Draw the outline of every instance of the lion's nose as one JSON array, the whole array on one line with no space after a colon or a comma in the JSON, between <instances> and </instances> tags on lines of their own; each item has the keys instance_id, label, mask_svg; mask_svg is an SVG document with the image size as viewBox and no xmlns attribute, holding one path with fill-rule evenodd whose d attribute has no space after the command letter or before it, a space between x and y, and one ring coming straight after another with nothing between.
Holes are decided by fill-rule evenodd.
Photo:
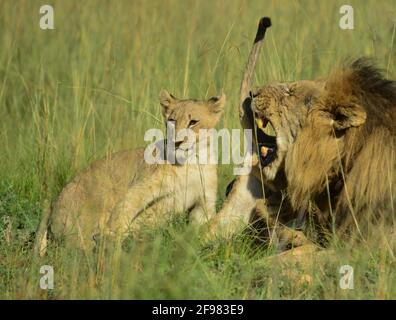
<instances>
[{"instance_id":1,"label":"lion's nose","mask_svg":"<svg viewBox=\"0 0 396 320\"><path fill-rule=\"evenodd\" d=\"M261 88L253 88L249 93L249 95L252 99L260 95L262 90Z\"/></svg>"},{"instance_id":2,"label":"lion's nose","mask_svg":"<svg viewBox=\"0 0 396 320\"><path fill-rule=\"evenodd\" d=\"M255 99L253 98L251 98L250 105L250 109L251 109L253 113L257 114L258 111L256 107Z\"/></svg>"}]
</instances>

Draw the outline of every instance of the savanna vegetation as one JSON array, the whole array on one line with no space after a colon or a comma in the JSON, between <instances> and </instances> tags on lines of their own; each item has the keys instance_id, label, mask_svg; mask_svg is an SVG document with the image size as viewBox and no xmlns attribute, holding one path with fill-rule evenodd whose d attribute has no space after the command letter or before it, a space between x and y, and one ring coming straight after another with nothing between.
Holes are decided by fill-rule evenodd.
<instances>
[{"instance_id":1,"label":"savanna vegetation","mask_svg":"<svg viewBox=\"0 0 396 320\"><path fill-rule=\"evenodd\" d=\"M224 92L227 96L226 112L219 127L240 128L237 109L240 82L259 18L266 15L272 18L273 26L268 32L256 71L256 83L309 79L325 75L344 61L363 56L373 57L389 78L396 78L396 7L393 0L348 1L354 8L354 30L341 30L339 25L341 1L205 0L201 1L163 0L74 1L2 0L0 4L0 285L0 298L7 299L119 299L363 299L396 299L396 274L395 243L374 242L353 246L343 242L331 244L334 254L306 265L296 264L285 266L265 258L272 254L272 250L257 242L254 233L246 232L236 235L232 241L219 241L204 246L183 219L176 219L171 225L155 230L145 230L139 239L130 240L122 250L115 252L111 257L66 249L60 244L52 243L45 258L35 259L32 254L32 240L46 201L55 198L65 184L80 170L92 161L115 151L144 145L144 132L150 128L164 128L158 97L161 88L165 88L179 97L204 98ZM39 26L39 7L44 4L52 4L55 15L55 30L41 30ZM42 290L39 286L41 265L52 265L55 271L55 285L53 290ZM224 199L226 186L233 178L232 165L219 165L220 178L218 208ZM354 269L354 290L342 290L339 285L341 265L351 265Z\"/></svg>"}]
</instances>

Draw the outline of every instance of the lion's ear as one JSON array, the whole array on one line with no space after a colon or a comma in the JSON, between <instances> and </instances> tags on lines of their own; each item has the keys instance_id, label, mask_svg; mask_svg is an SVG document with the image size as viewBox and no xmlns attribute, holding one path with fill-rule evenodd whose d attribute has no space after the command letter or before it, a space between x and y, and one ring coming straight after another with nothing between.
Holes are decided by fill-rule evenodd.
<instances>
[{"instance_id":1,"label":"lion's ear","mask_svg":"<svg viewBox=\"0 0 396 320\"><path fill-rule=\"evenodd\" d=\"M216 96L211 98L207 101L210 111L214 113L219 113L223 111L224 109L226 97L224 93L223 92L221 96Z\"/></svg>"},{"instance_id":2,"label":"lion's ear","mask_svg":"<svg viewBox=\"0 0 396 320\"><path fill-rule=\"evenodd\" d=\"M168 117L174 106L177 102L177 99L171 94L166 90L164 89L160 91L159 97L160 103L162 107L163 111L163 115L166 117Z\"/></svg>"},{"instance_id":3,"label":"lion's ear","mask_svg":"<svg viewBox=\"0 0 396 320\"><path fill-rule=\"evenodd\" d=\"M351 103L347 105L336 106L332 112L334 123L333 121L333 125L335 130L342 130L347 129L351 127L357 127L362 125L366 122L367 115L364 109L359 104Z\"/></svg>"}]
</instances>

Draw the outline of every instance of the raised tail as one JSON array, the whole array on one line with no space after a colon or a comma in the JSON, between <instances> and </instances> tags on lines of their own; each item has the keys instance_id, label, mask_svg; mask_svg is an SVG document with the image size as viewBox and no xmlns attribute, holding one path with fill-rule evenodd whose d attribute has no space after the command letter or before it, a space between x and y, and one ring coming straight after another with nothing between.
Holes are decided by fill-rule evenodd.
<instances>
[{"instance_id":1,"label":"raised tail","mask_svg":"<svg viewBox=\"0 0 396 320\"><path fill-rule=\"evenodd\" d=\"M50 201L46 200L45 199L44 206L44 211L42 215L41 220L37 229L34 244L33 252L35 257L42 257L46 254L47 244L48 225L50 216L52 211Z\"/></svg>"},{"instance_id":2,"label":"raised tail","mask_svg":"<svg viewBox=\"0 0 396 320\"><path fill-rule=\"evenodd\" d=\"M258 56L265 36L266 29L271 26L271 21L269 17L264 17L260 19L255 39L251 50L248 59L240 89L240 97L239 106L240 120L243 128L249 127L249 115L245 111L246 103L246 99L249 98L249 94L252 84L253 75Z\"/></svg>"}]
</instances>

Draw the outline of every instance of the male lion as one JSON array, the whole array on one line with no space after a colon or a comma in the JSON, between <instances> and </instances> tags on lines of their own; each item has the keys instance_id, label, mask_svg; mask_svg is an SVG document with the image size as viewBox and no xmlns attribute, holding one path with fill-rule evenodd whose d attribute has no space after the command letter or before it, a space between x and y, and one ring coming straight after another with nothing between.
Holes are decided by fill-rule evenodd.
<instances>
[{"instance_id":1,"label":"male lion","mask_svg":"<svg viewBox=\"0 0 396 320\"><path fill-rule=\"evenodd\" d=\"M280 239L296 246L309 242L301 233L286 227L291 226L306 230L307 224L314 227L313 240L323 244L332 233L344 237L354 230L353 234L364 237L370 226L385 225L395 219L396 145L396 82L384 79L381 73L366 59L360 59L333 72L329 77L313 81L302 81L270 84L248 92L258 52L257 48L252 51L241 88L240 120L243 127L253 129L257 134L254 142L253 169L249 176L240 176L235 181L224 206L211 225L210 235L230 236L253 219L256 214L260 215L270 229L280 223ZM258 46L256 41L253 49Z\"/></svg>"},{"instance_id":2,"label":"male lion","mask_svg":"<svg viewBox=\"0 0 396 320\"><path fill-rule=\"evenodd\" d=\"M201 164L190 162L182 163L149 164L144 161L144 148L115 153L104 159L96 161L87 169L76 176L62 191L50 210L43 217L37 233L35 248L36 253L44 254L47 243L47 229L55 239L64 239L67 244L86 249L92 248L95 244L94 235L102 233L125 237L129 231L136 233L143 224L153 226L171 218L172 214L188 211L191 222L202 224L214 215L217 192L217 181L216 164ZM225 101L225 95L206 100L178 99L164 90L160 94L160 102L165 120L174 122L176 140L183 129L188 129L197 133L201 129L213 129L219 121L223 112ZM198 143L199 135L196 135L196 141L174 141L175 148L181 152L188 151L191 146ZM155 148L153 155L160 150Z\"/></svg>"}]
</instances>

